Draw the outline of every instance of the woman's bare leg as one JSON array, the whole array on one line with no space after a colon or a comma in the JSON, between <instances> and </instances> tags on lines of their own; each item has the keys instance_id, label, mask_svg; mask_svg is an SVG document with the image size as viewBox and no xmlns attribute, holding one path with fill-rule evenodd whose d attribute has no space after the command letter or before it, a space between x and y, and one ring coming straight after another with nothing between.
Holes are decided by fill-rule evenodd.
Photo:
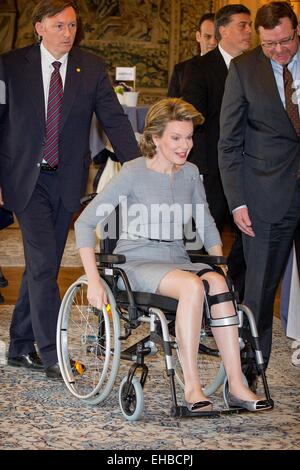
<instances>
[{"instance_id":1,"label":"woman's bare leg","mask_svg":"<svg viewBox=\"0 0 300 470\"><path fill-rule=\"evenodd\" d=\"M159 286L158 293L170 297L178 299L178 306L176 314L176 339L179 347L181 364L183 370L185 386L185 400L190 403L207 400L202 390L197 363L198 352L202 319L204 292L203 284L199 277L195 274L178 270L174 270L166 275L162 280Z\"/></svg>"},{"instance_id":2,"label":"woman's bare leg","mask_svg":"<svg viewBox=\"0 0 300 470\"><path fill-rule=\"evenodd\" d=\"M257 397L243 382L240 357L240 351L238 337L238 326L227 326L225 327L216 327L211 329L223 360L228 379L229 387L230 392L237 397L244 400L254 400L258 399ZM218 274L213 272L204 274L200 279L206 279L209 283L210 287L209 294L212 295L220 293L227 292L228 288L224 278ZM213 318L220 318L235 315L235 310L231 301L213 305L211 308L211 314Z\"/></svg>"}]
</instances>

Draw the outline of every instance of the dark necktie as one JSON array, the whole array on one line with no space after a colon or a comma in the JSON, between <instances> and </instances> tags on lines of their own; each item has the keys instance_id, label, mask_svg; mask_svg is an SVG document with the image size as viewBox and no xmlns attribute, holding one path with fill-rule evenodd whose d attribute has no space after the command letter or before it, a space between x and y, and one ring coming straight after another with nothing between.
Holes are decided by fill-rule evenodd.
<instances>
[{"instance_id":1,"label":"dark necktie","mask_svg":"<svg viewBox=\"0 0 300 470\"><path fill-rule=\"evenodd\" d=\"M293 77L286 64L283 67L283 73L284 87L286 107L286 111L291 122L292 123L297 134L300 138L300 124L299 111L297 102L297 98L295 89L293 86ZM292 99L294 94L294 100Z\"/></svg>"},{"instance_id":2,"label":"dark necktie","mask_svg":"<svg viewBox=\"0 0 300 470\"><path fill-rule=\"evenodd\" d=\"M300 138L300 123L299 110L297 102L297 97L295 88L293 86L293 77L286 64L283 67L284 93L285 91L285 105L286 111L291 122L299 138ZM299 163L297 175L299 179L300 176L300 161Z\"/></svg>"},{"instance_id":3,"label":"dark necktie","mask_svg":"<svg viewBox=\"0 0 300 470\"><path fill-rule=\"evenodd\" d=\"M59 146L59 129L63 95L63 86L61 76L59 71L61 63L57 61L52 63L54 69L51 75L47 111L47 117L45 139L43 151L43 159L52 167L58 166Z\"/></svg>"}]
</instances>

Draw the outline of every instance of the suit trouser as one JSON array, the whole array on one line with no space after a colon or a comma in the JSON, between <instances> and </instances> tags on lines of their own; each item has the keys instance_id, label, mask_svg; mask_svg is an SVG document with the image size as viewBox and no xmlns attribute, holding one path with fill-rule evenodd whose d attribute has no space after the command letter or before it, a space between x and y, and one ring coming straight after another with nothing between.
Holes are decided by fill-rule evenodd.
<instances>
[{"instance_id":1,"label":"suit trouser","mask_svg":"<svg viewBox=\"0 0 300 470\"><path fill-rule=\"evenodd\" d=\"M229 216L229 210L226 198L224 193L220 175L217 173L211 173L203 176L203 182L206 194L207 201L209 205L210 212L215 221L217 227L220 233L222 232L223 226L227 216Z\"/></svg>"},{"instance_id":2,"label":"suit trouser","mask_svg":"<svg viewBox=\"0 0 300 470\"><path fill-rule=\"evenodd\" d=\"M203 180L207 199L210 211L216 223L219 232L221 233L227 218L230 221L230 214L226 198L224 192L220 175L217 171L204 176ZM234 283L235 289L239 294L239 300L242 301L244 296L245 276L245 263L243 249L242 237L240 231L236 231L236 228L232 221L235 232L235 238L228 256L228 272Z\"/></svg>"},{"instance_id":3,"label":"suit trouser","mask_svg":"<svg viewBox=\"0 0 300 470\"><path fill-rule=\"evenodd\" d=\"M268 223L257 219L253 214L249 213L255 237L250 237L243 234L244 250L247 268L246 273L245 298L244 302L252 310L256 320L261 347L266 367L271 353L272 339L273 309L276 291L288 259L296 229L300 219L300 180L298 180L290 206L284 217L279 222L273 223Z\"/></svg>"},{"instance_id":4,"label":"suit trouser","mask_svg":"<svg viewBox=\"0 0 300 470\"><path fill-rule=\"evenodd\" d=\"M16 214L22 233L25 258L25 267L18 298L13 314L10 330L10 338L9 357L14 357L31 352L35 350L34 342L36 342L45 368L57 363L56 343L56 328L60 302L60 296L57 281L57 277L66 241L72 214L64 208L59 193L58 176L56 172L41 173L29 203L24 210Z\"/></svg>"}]
</instances>

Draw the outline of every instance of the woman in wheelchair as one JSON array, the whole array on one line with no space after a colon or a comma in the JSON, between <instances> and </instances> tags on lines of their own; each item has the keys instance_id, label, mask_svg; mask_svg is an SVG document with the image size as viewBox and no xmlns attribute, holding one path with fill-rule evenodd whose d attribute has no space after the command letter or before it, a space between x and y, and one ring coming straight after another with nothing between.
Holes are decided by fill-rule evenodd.
<instances>
[{"instance_id":1,"label":"woman in wheelchair","mask_svg":"<svg viewBox=\"0 0 300 470\"><path fill-rule=\"evenodd\" d=\"M190 411L211 411L212 403L203 393L197 363L205 291L211 307L211 322L212 330L226 370L229 385L228 402L230 406L239 406L254 412L269 407L265 400L261 400L244 384L241 365L236 311L224 277L205 264L191 262L184 244L184 224L193 217L196 228L208 253L212 255L222 255L222 245L219 233L208 209L203 184L196 166L186 161L193 144L193 127L205 121L200 113L191 105L180 99L168 99L160 101L152 106L147 115L141 145L142 157L124 164L120 172L101 193L97 195L83 212L75 224L77 244L88 280L88 299L91 305L100 308L107 303L107 297L99 276L94 252L95 242L94 230L97 224L105 225L109 214L120 204L122 215L122 231L114 253L126 255L126 263L122 266L134 291L158 293L179 300L176 315L176 335L184 377L186 405Z\"/></svg>"}]
</instances>

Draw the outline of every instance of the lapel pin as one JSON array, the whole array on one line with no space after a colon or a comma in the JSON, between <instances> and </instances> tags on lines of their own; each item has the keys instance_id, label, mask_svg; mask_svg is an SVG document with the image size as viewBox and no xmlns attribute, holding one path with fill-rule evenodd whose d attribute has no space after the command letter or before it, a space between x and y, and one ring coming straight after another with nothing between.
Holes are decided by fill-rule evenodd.
<instances>
[{"instance_id":1,"label":"lapel pin","mask_svg":"<svg viewBox=\"0 0 300 470\"><path fill-rule=\"evenodd\" d=\"M81 71L82 70L78 67L77 69L76 67L76 72L80 73Z\"/></svg>"}]
</instances>

